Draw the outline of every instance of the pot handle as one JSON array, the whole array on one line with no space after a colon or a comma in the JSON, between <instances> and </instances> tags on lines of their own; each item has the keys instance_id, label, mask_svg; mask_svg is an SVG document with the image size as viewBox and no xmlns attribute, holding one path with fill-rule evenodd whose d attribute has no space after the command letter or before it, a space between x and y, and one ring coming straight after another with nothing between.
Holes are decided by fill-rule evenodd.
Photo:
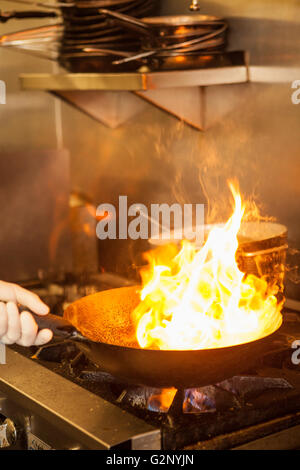
<instances>
[{"instance_id":1,"label":"pot handle","mask_svg":"<svg viewBox=\"0 0 300 470\"><path fill-rule=\"evenodd\" d=\"M82 50L84 52L90 53L95 52L97 52L113 56L119 56L123 58L127 58L131 57L131 54L127 52L115 50L108 49L104 48L92 47L83 47Z\"/></svg>"},{"instance_id":2,"label":"pot handle","mask_svg":"<svg viewBox=\"0 0 300 470\"><path fill-rule=\"evenodd\" d=\"M56 12L33 11L1 11L0 9L0 21L1 23L5 23L11 19L23 19L42 18L57 17L57 16Z\"/></svg>"},{"instance_id":3,"label":"pot handle","mask_svg":"<svg viewBox=\"0 0 300 470\"><path fill-rule=\"evenodd\" d=\"M131 55L125 58L114 60L113 63L115 65L119 65L133 61L137 61L150 57L154 55L159 51L155 50L149 50L151 51L147 51L136 54Z\"/></svg>"},{"instance_id":4,"label":"pot handle","mask_svg":"<svg viewBox=\"0 0 300 470\"><path fill-rule=\"evenodd\" d=\"M98 12L104 15L104 16L112 18L116 20L117 22L130 29L144 34L150 34L150 27L142 21L128 15L122 14L118 12L112 11L105 9L99 9Z\"/></svg>"}]
</instances>

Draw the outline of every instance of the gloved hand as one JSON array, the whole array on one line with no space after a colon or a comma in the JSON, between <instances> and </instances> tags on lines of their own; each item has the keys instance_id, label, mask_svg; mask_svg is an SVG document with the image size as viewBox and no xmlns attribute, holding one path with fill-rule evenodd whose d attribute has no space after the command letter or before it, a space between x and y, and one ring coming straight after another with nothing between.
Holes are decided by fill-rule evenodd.
<instances>
[{"instance_id":1,"label":"gloved hand","mask_svg":"<svg viewBox=\"0 0 300 470\"><path fill-rule=\"evenodd\" d=\"M30 313L25 311L20 314L18 309L17 304L27 307L33 312L40 315L46 315L49 311L48 306L35 294L15 284L2 281L0 281L0 342L7 344L11 344L16 343L21 346L42 345L50 341L53 335L50 329L43 329L38 332L38 327L33 317Z\"/></svg>"}]
</instances>

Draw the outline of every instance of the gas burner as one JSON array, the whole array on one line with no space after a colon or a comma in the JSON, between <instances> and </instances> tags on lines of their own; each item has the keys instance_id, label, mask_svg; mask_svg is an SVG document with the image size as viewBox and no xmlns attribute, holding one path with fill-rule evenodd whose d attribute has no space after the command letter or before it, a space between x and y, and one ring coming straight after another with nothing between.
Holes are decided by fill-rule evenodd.
<instances>
[{"instance_id":1,"label":"gas burner","mask_svg":"<svg viewBox=\"0 0 300 470\"><path fill-rule=\"evenodd\" d=\"M107 373L101 371L97 365L90 362L74 343L67 340L40 347L32 357L40 361L58 364L64 373L68 372L71 377L84 385L93 385L99 388L103 388L111 394L111 398L119 405L134 409L145 410L154 413L164 413L174 416L182 414L189 414L212 413L238 409L245 405L250 400L260 396L269 391L286 392L294 387L283 377L260 376L259 372L254 375L235 376L219 383L202 387L183 390L178 390L174 388L158 388L129 385ZM273 366L282 365L286 351L281 351L273 356ZM270 363L271 357L267 356L267 363Z\"/></svg>"},{"instance_id":2,"label":"gas burner","mask_svg":"<svg viewBox=\"0 0 300 470\"><path fill-rule=\"evenodd\" d=\"M196 413L216 412L217 410L232 409L239 406L238 401L226 391L218 389L216 386L208 386L204 387L184 390L177 390L173 388L164 389L145 387L129 387L123 391L118 400L121 403L142 409L146 409L151 412L160 413L165 413L171 415L177 415L189 413Z\"/></svg>"},{"instance_id":3,"label":"gas burner","mask_svg":"<svg viewBox=\"0 0 300 470\"><path fill-rule=\"evenodd\" d=\"M121 403L135 407L147 409L149 411L161 413L167 413L171 415L192 413L197 414L211 412L218 412L240 408L245 404L247 400L252 399L262 394L268 390L282 390L283 392L294 387L287 380L280 378L249 376L237 376L218 384L202 387L183 390L177 390L173 388L164 389L137 387L128 387L124 389L117 401Z\"/></svg>"}]
</instances>

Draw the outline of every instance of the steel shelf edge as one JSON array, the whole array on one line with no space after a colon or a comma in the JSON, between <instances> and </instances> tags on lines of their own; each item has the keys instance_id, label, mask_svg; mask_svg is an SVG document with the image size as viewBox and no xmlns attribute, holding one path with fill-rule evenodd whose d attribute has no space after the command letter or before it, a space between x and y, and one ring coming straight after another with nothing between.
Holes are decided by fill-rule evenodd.
<instances>
[{"instance_id":1,"label":"steel shelf edge","mask_svg":"<svg viewBox=\"0 0 300 470\"><path fill-rule=\"evenodd\" d=\"M163 72L143 73L66 73L50 74L52 73L24 73L19 76L22 89L27 90L61 91L72 90L84 91L88 90L109 91L144 91L165 88L220 85L225 84L240 83L244 83L248 81L248 69L246 65L235 65L237 66L220 67L194 70L187 70Z\"/></svg>"}]
</instances>

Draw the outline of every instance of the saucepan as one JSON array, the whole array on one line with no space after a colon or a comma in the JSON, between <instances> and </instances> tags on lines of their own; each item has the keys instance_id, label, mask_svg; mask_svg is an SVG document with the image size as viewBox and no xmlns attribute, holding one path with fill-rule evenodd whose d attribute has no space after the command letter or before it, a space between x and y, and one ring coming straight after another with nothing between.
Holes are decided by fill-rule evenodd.
<instances>
[{"instance_id":1,"label":"saucepan","mask_svg":"<svg viewBox=\"0 0 300 470\"><path fill-rule=\"evenodd\" d=\"M139 38L142 34L141 50L137 53L113 61L113 65L120 65L128 63L132 61L140 61L144 60L151 70L171 70L201 68L203 65L203 56L206 56L222 52L226 44L226 34L228 26L226 21L217 17L202 15L196 15L157 17L149 17L138 19L122 13L104 9L99 9L100 14L111 18L116 22L138 33Z\"/></svg>"},{"instance_id":2,"label":"saucepan","mask_svg":"<svg viewBox=\"0 0 300 470\"><path fill-rule=\"evenodd\" d=\"M228 27L226 19L207 15L182 15L164 16L148 17L140 19L118 12L102 8L98 10L100 14L111 18L116 22L131 30L149 37L154 41L153 45L156 46L158 41L159 46L166 38L182 42L191 37L200 37L207 34L216 32L219 34L223 33Z\"/></svg>"},{"instance_id":3,"label":"saucepan","mask_svg":"<svg viewBox=\"0 0 300 470\"><path fill-rule=\"evenodd\" d=\"M170 53L180 55L200 52L219 51L224 49L226 44L226 33L228 26L226 21L216 17L201 15L197 15L157 17L139 19L117 12L112 11L105 9L100 9L98 12L112 18L119 23L143 36L142 43L142 48L145 52L145 58L154 55ZM134 55L131 60L136 60ZM126 59L126 63L131 59Z\"/></svg>"}]
</instances>

